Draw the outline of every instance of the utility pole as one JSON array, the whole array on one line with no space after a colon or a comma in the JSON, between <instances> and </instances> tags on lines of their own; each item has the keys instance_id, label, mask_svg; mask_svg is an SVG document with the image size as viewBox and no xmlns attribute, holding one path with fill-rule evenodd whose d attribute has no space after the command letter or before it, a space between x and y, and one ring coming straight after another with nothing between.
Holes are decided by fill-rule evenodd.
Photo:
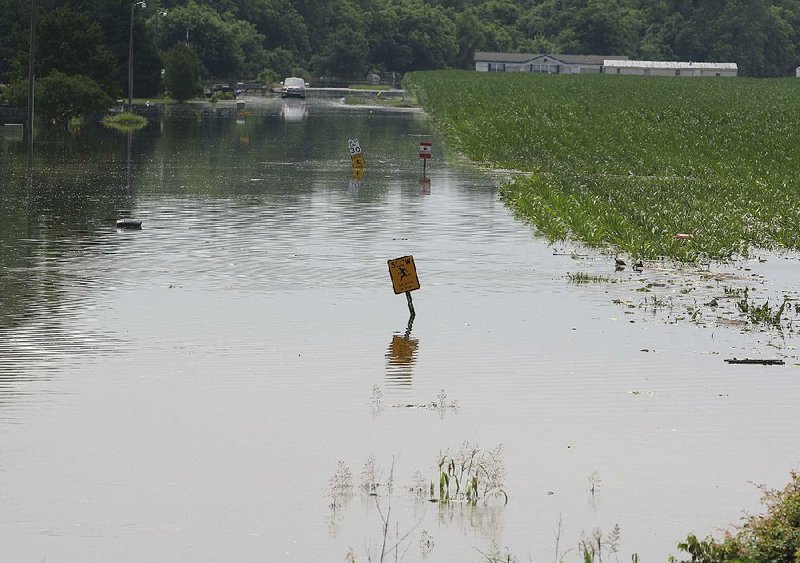
<instances>
[{"instance_id":1,"label":"utility pole","mask_svg":"<svg viewBox=\"0 0 800 563\"><path fill-rule=\"evenodd\" d=\"M131 1L130 8L130 23L129 40L128 75L128 111L132 111L133 85L133 38L134 16L134 11L135 3Z\"/></svg>"},{"instance_id":2,"label":"utility pole","mask_svg":"<svg viewBox=\"0 0 800 563\"><path fill-rule=\"evenodd\" d=\"M134 25L134 10L137 5L146 8L146 2L142 0L143 1L134 1L130 3L130 19L128 65L128 111L132 111L133 87L133 47Z\"/></svg>"},{"instance_id":3,"label":"utility pole","mask_svg":"<svg viewBox=\"0 0 800 563\"><path fill-rule=\"evenodd\" d=\"M29 53L28 76L28 95L27 124L26 133L29 146L29 153L32 154L34 142L33 126L34 116L35 78L35 52L36 30L36 17L37 5L36 0L31 0L30 30L29 37Z\"/></svg>"}]
</instances>

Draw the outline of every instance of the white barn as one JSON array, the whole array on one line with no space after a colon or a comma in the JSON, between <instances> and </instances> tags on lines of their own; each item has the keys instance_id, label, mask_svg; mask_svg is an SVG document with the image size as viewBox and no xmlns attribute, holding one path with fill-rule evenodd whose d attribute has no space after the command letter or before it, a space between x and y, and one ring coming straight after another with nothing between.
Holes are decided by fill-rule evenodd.
<instances>
[{"instance_id":1,"label":"white barn","mask_svg":"<svg viewBox=\"0 0 800 563\"><path fill-rule=\"evenodd\" d=\"M738 67L736 63L691 62L666 61L647 61L608 59L603 62L603 73L611 74L666 76L686 76L690 77L705 76L713 76L734 77L738 75Z\"/></svg>"},{"instance_id":2,"label":"white barn","mask_svg":"<svg viewBox=\"0 0 800 563\"><path fill-rule=\"evenodd\" d=\"M597 73L602 72L604 62L608 60L627 60L627 57L587 55L535 54L521 53L474 52L475 70L481 72L527 72L551 74L574 74Z\"/></svg>"}]
</instances>

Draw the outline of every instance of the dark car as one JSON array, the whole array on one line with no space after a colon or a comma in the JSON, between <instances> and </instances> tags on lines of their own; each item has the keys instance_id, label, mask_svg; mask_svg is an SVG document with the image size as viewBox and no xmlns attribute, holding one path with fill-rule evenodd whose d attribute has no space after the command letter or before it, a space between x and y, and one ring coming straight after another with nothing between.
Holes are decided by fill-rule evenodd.
<instances>
[{"instance_id":1,"label":"dark car","mask_svg":"<svg viewBox=\"0 0 800 563\"><path fill-rule=\"evenodd\" d=\"M237 85L237 88L234 88L229 85L217 84L212 87L204 92L206 97L210 97L215 94L230 94L237 98L241 94L241 90Z\"/></svg>"},{"instance_id":2,"label":"dark car","mask_svg":"<svg viewBox=\"0 0 800 563\"><path fill-rule=\"evenodd\" d=\"M293 77L289 77L282 82L281 95L282 98L293 97L305 98L307 85L303 78Z\"/></svg>"}]
</instances>

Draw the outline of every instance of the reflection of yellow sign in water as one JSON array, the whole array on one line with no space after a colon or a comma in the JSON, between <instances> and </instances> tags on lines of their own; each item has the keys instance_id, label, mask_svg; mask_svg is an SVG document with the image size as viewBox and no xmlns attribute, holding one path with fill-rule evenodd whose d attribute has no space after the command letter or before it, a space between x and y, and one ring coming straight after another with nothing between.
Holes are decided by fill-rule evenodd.
<instances>
[{"instance_id":1,"label":"reflection of yellow sign in water","mask_svg":"<svg viewBox=\"0 0 800 563\"><path fill-rule=\"evenodd\" d=\"M395 334L387 352L387 358L390 364L409 365L415 363L418 345L418 340L415 338L411 338L403 335Z\"/></svg>"},{"instance_id":2,"label":"reflection of yellow sign in water","mask_svg":"<svg viewBox=\"0 0 800 563\"><path fill-rule=\"evenodd\" d=\"M354 167L351 174L351 179L358 181L362 181L364 179L365 175L365 170L364 168L360 168Z\"/></svg>"},{"instance_id":3,"label":"reflection of yellow sign in water","mask_svg":"<svg viewBox=\"0 0 800 563\"><path fill-rule=\"evenodd\" d=\"M415 267L413 256L406 256L397 259L389 260L388 263L389 270L392 281L395 294L413 291L420 288L419 282Z\"/></svg>"},{"instance_id":4,"label":"reflection of yellow sign in water","mask_svg":"<svg viewBox=\"0 0 800 563\"><path fill-rule=\"evenodd\" d=\"M366 168L365 160L363 154L359 152L359 154L352 155L351 159L352 161L352 166L354 170L362 170Z\"/></svg>"}]
</instances>

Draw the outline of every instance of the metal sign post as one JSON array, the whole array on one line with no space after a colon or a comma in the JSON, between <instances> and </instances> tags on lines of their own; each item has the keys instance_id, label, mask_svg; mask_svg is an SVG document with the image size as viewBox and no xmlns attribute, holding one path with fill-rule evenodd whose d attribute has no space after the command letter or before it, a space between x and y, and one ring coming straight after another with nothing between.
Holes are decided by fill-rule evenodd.
<instances>
[{"instance_id":1,"label":"metal sign post","mask_svg":"<svg viewBox=\"0 0 800 563\"><path fill-rule=\"evenodd\" d=\"M363 152L358 139L348 139L348 146L350 153L353 172L361 170L365 170L366 166Z\"/></svg>"},{"instance_id":2,"label":"metal sign post","mask_svg":"<svg viewBox=\"0 0 800 563\"><path fill-rule=\"evenodd\" d=\"M395 294L405 293L407 298L410 315L412 319L416 316L411 295L411 292L420 288L419 280L417 275L413 256L409 255L391 260L388 260L388 266Z\"/></svg>"},{"instance_id":3,"label":"metal sign post","mask_svg":"<svg viewBox=\"0 0 800 563\"><path fill-rule=\"evenodd\" d=\"M432 143L429 141L421 141L419 144L419 158L423 160L423 179L426 175L426 166L427 160L432 158Z\"/></svg>"}]
</instances>

